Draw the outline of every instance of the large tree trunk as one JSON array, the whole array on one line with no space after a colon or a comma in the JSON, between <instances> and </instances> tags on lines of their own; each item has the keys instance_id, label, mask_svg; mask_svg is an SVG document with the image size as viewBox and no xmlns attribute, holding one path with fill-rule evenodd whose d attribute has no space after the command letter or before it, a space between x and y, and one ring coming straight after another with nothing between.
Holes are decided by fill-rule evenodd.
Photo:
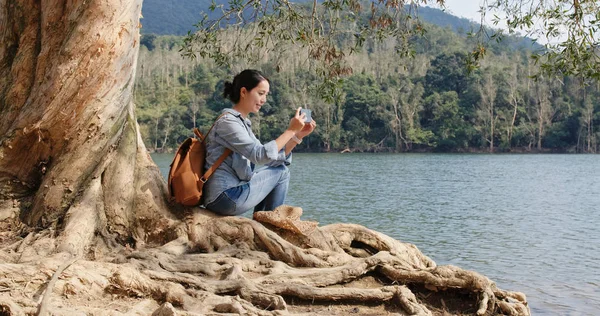
<instances>
[{"instance_id":1,"label":"large tree trunk","mask_svg":"<svg viewBox=\"0 0 600 316\"><path fill-rule=\"evenodd\" d=\"M107 228L121 241L134 242L165 242L174 237L155 232L156 225L164 230L175 223L165 204L165 187L158 170L151 161L141 140L135 117L132 96L139 42L139 23L142 1L1 1L2 45L0 67L0 115L1 155L0 169L1 193L4 198L15 198L20 209L20 219L30 227L45 228L58 224L61 228L85 221L87 226L76 224L76 237L68 230L63 230L61 245L79 253L88 246L94 234ZM72 238L81 239L74 243Z\"/></svg>"},{"instance_id":2,"label":"large tree trunk","mask_svg":"<svg viewBox=\"0 0 600 316\"><path fill-rule=\"evenodd\" d=\"M316 229L312 234L302 235L243 218L232 217L220 218L197 208L186 210L186 218L177 218L182 210L168 203L165 182L142 143L135 117L132 93L138 50L141 1L99 0L63 1L0 1L0 314L71 314L75 312L103 315L109 310L116 314L173 314L175 308L195 313L243 313L273 315L288 312L324 312L332 302L341 301L369 310L378 303L402 314L428 315L445 312L488 314L497 312L529 315L524 295L499 290L492 281L476 273L449 266L438 267L415 247L357 225L332 225Z\"/></svg>"}]
</instances>

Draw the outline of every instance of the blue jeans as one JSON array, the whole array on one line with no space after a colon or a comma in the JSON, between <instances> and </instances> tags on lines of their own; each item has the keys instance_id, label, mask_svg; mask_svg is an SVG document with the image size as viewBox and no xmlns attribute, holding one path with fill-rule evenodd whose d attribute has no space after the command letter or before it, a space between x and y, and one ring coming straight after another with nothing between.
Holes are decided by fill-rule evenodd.
<instances>
[{"instance_id":1,"label":"blue jeans","mask_svg":"<svg viewBox=\"0 0 600 316\"><path fill-rule=\"evenodd\" d=\"M289 169L284 165L276 167L265 167L256 171L249 182L229 189L221 193L216 200L206 206L206 208L220 215L240 215L254 208L254 212L266 210L272 210L284 203L288 189L290 176Z\"/></svg>"}]
</instances>

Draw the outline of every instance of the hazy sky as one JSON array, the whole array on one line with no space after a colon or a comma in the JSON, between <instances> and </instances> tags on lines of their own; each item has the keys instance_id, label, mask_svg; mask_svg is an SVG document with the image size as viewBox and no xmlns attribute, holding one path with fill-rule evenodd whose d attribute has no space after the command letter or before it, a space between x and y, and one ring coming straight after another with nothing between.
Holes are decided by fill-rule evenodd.
<instances>
[{"instance_id":1,"label":"hazy sky","mask_svg":"<svg viewBox=\"0 0 600 316\"><path fill-rule=\"evenodd\" d=\"M454 15L470 19L479 22L480 20L480 13L476 11L478 11L482 2L481 0L446 0L446 10L450 13Z\"/></svg>"},{"instance_id":2,"label":"hazy sky","mask_svg":"<svg viewBox=\"0 0 600 316\"><path fill-rule=\"evenodd\" d=\"M481 15L479 11L481 6L485 0L445 0L446 6L446 11L451 14L469 19L479 23L481 22ZM502 28L506 30L506 23L501 23L497 25L493 25L492 20L494 16L494 12L489 12L486 16L486 24L491 27L496 28ZM539 44L544 44L548 42L547 38L543 36L539 36L535 34L529 33L526 36L537 39ZM550 40L555 43L565 40L566 35ZM543 27L538 20L534 28L543 29ZM524 36L526 32L518 32L517 34Z\"/></svg>"},{"instance_id":3,"label":"hazy sky","mask_svg":"<svg viewBox=\"0 0 600 316\"><path fill-rule=\"evenodd\" d=\"M484 0L445 0L446 6L446 12L454 15L472 20L476 22L481 22L481 15L479 11L482 4ZM488 25L489 23L491 27L491 21L490 17L487 17Z\"/></svg>"},{"instance_id":4,"label":"hazy sky","mask_svg":"<svg viewBox=\"0 0 600 316\"><path fill-rule=\"evenodd\" d=\"M446 12L447 12L453 15L469 19L481 24L481 18L480 7L484 2L484 0L445 0L446 6ZM494 25L492 21L494 17L494 14L500 14L497 12L488 12L486 16L486 25L493 28L497 28L506 29L506 23L501 22L497 25ZM542 44L548 41L544 38L538 38L538 42ZM531 34L526 36L532 37L536 37L535 35ZM524 35L524 32L518 32L518 34ZM436 6L432 7L440 8Z\"/></svg>"}]
</instances>

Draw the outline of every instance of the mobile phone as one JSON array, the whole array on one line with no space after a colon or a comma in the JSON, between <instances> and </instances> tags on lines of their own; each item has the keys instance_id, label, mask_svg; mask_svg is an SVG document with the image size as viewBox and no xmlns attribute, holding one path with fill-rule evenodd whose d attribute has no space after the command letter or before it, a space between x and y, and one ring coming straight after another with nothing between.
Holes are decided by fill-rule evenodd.
<instances>
[{"instance_id":1,"label":"mobile phone","mask_svg":"<svg viewBox=\"0 0 600 316\"><path fill-rule=\"evenodd\" d=\"M301 116L303 112L306 116L305 124L306 123L310 123L312 121L312 117L311 115L312 111L309 109L301 109L300 114Z\"/></svg>"}]
</instances>

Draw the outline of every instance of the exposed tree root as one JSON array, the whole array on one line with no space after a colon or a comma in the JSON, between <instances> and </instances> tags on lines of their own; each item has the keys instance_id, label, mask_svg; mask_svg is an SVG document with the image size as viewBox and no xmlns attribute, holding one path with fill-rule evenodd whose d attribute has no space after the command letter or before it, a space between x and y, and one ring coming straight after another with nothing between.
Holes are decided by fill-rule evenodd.
<instances>
[{"instance_id":1,"label":"exposed tree root","mask_svg":"<svg viewBox=\"0 0 600 316\"><path fill-rule=\"evenodd\" d=\"M339 224L320 227L307 236L291 234L246 218L219 217L201 210L189 214L185 220L188 226L189 238L182 236L160 247L134 250L119 246L119 254L67 261L72 252L81 254L81 250L48 240L69 240L67 230L56 236L50 232L30 234L25 238L2 245L2 255L13 259L12 263L0 264L0 310L8 315L32 314L38 305L43 315L45 306L53 314L68 314L74 310L83 310L90 314L101 314L102 302L110 302L112 314L151 314L159 315L230 314L275 315L292 313L294 302L309 302L313 313L326 309L331 313L331 304L346 304L359 307L367 314L375 306L383 304L396 313L411 315L433 315L446 310L446 303L420 299L429 293L450 293L456 290L472 295L461 295L465 309L458 308L451 313L486 315L493 314L530 315L524 294L500 290L485 276L453 266L438 266L413 245L404 243L359 225ZM41 260L40 254L57 252L64 251ZM69 231L81 235L80 226ZM40 245L50 246L44 251L39 250Z\"/></svg>"},{"instance_id":2,"label":"exposed tree root","mask_svg":"<svg viewBox=\"0 0 600 316\"><path fill-rule=\"evenodd\" d=\"M61 264L58 268L53 275L46 288L45 293L39 305L37 315L46 315L48 310L48 304L50 295L53 291L54 285L62 272L79 258L71 258Z\"/></svg>"}]
</instances>

